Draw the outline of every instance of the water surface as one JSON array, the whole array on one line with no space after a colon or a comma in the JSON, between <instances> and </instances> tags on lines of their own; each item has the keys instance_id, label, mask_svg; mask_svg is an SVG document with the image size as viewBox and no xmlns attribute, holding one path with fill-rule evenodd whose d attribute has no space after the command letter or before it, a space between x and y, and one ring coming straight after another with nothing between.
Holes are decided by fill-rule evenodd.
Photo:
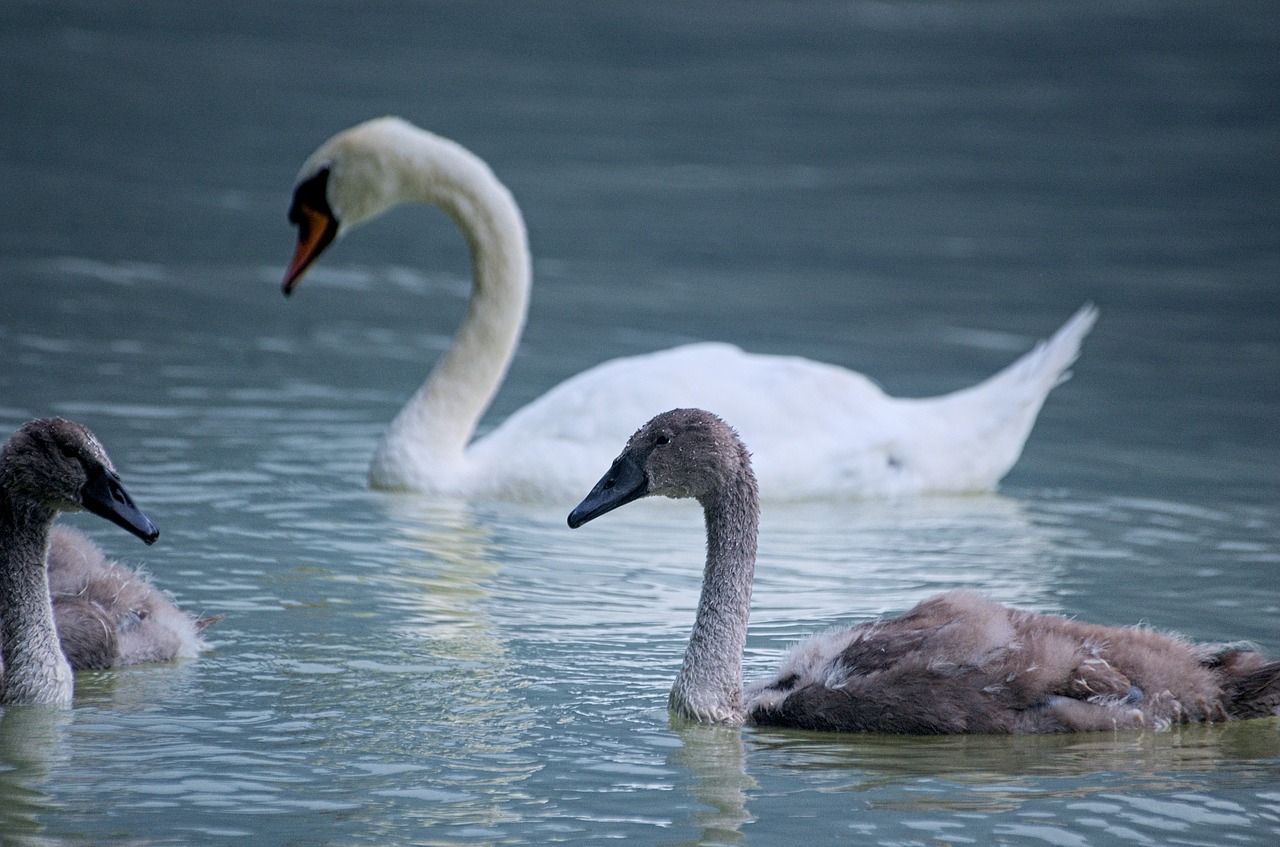
<instances>
[{"instance_id":1,"label":"water surface","mask_svg":"<svg viewBox=\"0 0 1280 847\"><path fill-rule=\"evenodd\" d=\"M0 153L10 180L0 212L0 421L6 434L32 416L62 413L91 425L164 535L152 549L92 518L70 516L116 557L146 567L187 609L225 615L198 661L79 675L73 710L9 709L0 717L0 832L13 844L163 844L729 843L1018 844L1273 844L1280 831L1280 726L1275 722L1064 738L850 738L672 724L664 707L697 601L702 521L690 503L639 504L572 533L563 524L571 503L462 503L367 491L363 476L378 434L444 347L464 308L469 273L465 245L441 213L404 209L336 245L288 302L277 291L294 235L283 219L296 167L323 138L360 119L394 112L463 142L489 161L526 211L536 263L529 329L485 427L579 370L608 358L705 338L838 363L867 373L893 393L921 396L967 386L1002 367L1091 299L1103 312L1071 380L1054 391L1020 461L996 495L880 503L767 505L746 664L749 676L766 673L789 644L810 631L894 612L947 587L974 586L1016 605L1120 625L1141 621L1203 639L1247 639L1280 654L1280 500L1276 493L1280 391L1277 13L1267 5L1157 1L1033 7L1020 3L650 3L632 10L514 3L224 3L212 8L13 3L0 10Z\"/></svg>"}]
</instances>

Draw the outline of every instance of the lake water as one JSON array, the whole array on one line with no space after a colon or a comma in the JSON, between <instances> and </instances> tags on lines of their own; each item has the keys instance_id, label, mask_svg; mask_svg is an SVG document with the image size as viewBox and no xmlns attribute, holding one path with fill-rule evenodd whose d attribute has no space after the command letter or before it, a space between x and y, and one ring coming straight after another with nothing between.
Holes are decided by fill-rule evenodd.
<instances>
[{"instance_id":1,"label":"lake water","mask_svg":"<svg viewBox=\"0 0 1280 847\"><path fill-rule=\"evenodd\" d=\"M572 503L462 503L367 491L364 472L378 434L444 347L461 316L470 276L465 245L443 214L404 209L336 244L290 301L277 290L295 235L284 219L296 168L333 131L390 112L461 141L489 161L523 206L535 256L535 290L525 339L485 427L579 370L608 358L705 338L838 363L867 373L895 394L923 396L972 384L1012 360L1088 300L1103 312L1070 381L1053 391L1021 460L994 496L766 507L747 660L749 677L767 672L788 644L810 631L900 610L945 587L974 586L1016 605L1115 624L1145 622L1202 639L1247 639L1280 654L1280 169L1280 13L1273 4L1145 0L1048 4L1014 2L597 4L280 2L202 4L6 3L0 10L0 159L7 182L0 210L0 423L5 434L38 414L73 416L95 429L163 537L150 549L100 520L69 516L117 558L144 566L190 610L224 614L199 660L78 675L74 709L7 709L0 718L0 840L7 844L509 844L625 840L629 844L1274 844L1280 836L1280 721L1078 737L913 739L827 736L672 724L664 707L692 619L701 567L701 517L690 503L640 504L574 533L563 522Z\"/></svg>"}]
</instances>

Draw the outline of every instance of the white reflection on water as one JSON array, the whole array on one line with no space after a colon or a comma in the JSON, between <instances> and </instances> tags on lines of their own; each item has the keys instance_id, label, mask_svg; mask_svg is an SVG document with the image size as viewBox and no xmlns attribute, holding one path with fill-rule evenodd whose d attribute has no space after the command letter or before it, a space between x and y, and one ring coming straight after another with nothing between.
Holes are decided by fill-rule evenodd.
<instances>
[{"instance_id":1,"label":"white reflection on water","mask_svg":"<svg viewBox=\"0 0 1280 847\"><path fill-rule=\"evenodd\" d=\"M868 736L848 740L794 733L750 733L748 743L754 775L764 784L776 784L775 772L804 771L806 790L848 795L849 806L863 811L845 817L841 824L870 838L904 828L962 840L1012 835L1052 843L1094 843L1095 834L1143 844L1163 844L1175 832L1201 843L1191 833L1225 826L1216 837L1257 844L1267 829L1274 831L1277 794L1255 793L1258 785L1280 778L1280 719L1228 725L1182 727L1165 734L1130 733L1004 738L969 736L927 739Z\"/></svg>"},{"instance_id":2,"label":"white reflection on water","mask_svg":"<svg viewBox=\"0 0 1280 847\"><path fill-rule=\"evenodd\" d=\"M0 831L6 840L27 841L42 831L41 817L52 805L45 787L52 773L67 762L69 755L64 745L68 727L73 719L69 711L31 706L11 706L0 710Z\"/></svg>"},{"instance_id":3,"label":"white reflection on water","mask_svg":"<svg viewBox=\"0 0 1280 847\"><path fill-rule=\"evenodd\" d=\"M703 725L672 718L672 731L679 744L670 755L670 765L679 772L688 772L692 778L687 789L689 796L702 807L691 812L689 823L697 829L698 835L688 844L736 844L745 841L741 828L750 821L749 794L760 786L746 773L746 755L742 731L729 727ZM677 777L675 788L683 787Z\"/></svg>"},{"instance_id":4,"label":"white reflection on water","mask_svg":"<svg viewBox=\"0 0 1280 847\"><path fill-rule=\"evenodd\" d=\"M848 797L840 806L849 810L808 828L810 839L851 830L868 838L885 837L903 827L966 841L983 838L982 833L1017 835L1064 843L1091 843L1086 833L1094 829L1140 843L1163 843L1162 836L1203 826L1222 827L1247 841L1251 828L1266 827L1277 806L1258 803L1247 787L1280 773L1280 719L1228 725L1182 727L1165 734L1122 733L1008 738L976 736L909 738L878 736L839 737L790 731L739 731L672 721L672 732L678 743L669 757L678 790L688 778L687 794L698 802L684 821L698 833L685 843L742 843L760 817L776 815L779 803L801 809L809 792ZM1233 770L1243 793L1239 800L1225 799L1222 790L1232 793ZM1047 802L1059 803L1060 813L1041 812ZM1207 778L1218 787L1206 794Z\"/></svg>"}]
</instances>

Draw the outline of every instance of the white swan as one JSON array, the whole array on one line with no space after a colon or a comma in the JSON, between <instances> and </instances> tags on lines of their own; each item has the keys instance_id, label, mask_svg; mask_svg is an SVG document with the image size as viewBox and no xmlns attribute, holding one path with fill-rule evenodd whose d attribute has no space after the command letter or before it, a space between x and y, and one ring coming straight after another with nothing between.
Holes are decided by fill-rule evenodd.
<instances>
[{"instance_id":1,"label":"white swan","mask_svg":"<svg viewBox=\"0 0 1280 847\"><path fill-rule=\"evenodd\" d=\"M160 533L132 501L98 440L82 425L54 417L28 422L0 450L0 704L28 703L69 704L73 693L72 669L100 668L193 655L203 646L197 633L215 619L197 620L181 612L144 578L106 560L93 544L74 530L50 527L57 512L86 509L115 523L152 544Z\"/></svg>"},{"instance_id":2,"label":"white swan","mask_svg":"<svg viewBox=\"0 0 1280 847\"><path fill-rule=\"evenodd\" d=\"M682 716L709 723L776 725L823 731L865 731L914 734L1092 731L1280 715L1280 661L1270 661L1245 645L1197 644L1146 628L1105 627L1006 608L972 591L958 590L927 600L899 617L821 633L795 647L775 677L742 689L742 658L745 647L756 553L759 501L750 456L735 432L716 416L698 409L677 409L657 416L633 435L606 474L567 519L574 528L627 503L651 495L697 499L705 511L707 551L702 592L688 648L669 699L670 708Z\"/></svg>"},{"instance_id":3,"label":"white swan","mask_svg":"<svg viewBox=\"0 0 1280 847\"><path fill-rule=\"evenodd\" d=\"M781 499L850 498L931 492L991 490L1016 462L1047 393L1062 380L1097 315L1087 304L1049 340L982 384L933 399L900 399L887 396L866 377L842 368L794 357L752 355L727 344L701 343L607 362L571 378L518 411L484 437L471 442L476 426L504 377L520 335L529 296L531 267L524 224L516 202L483 161L457 144L395 118L379 118L341 132L319 148L301 168L288 218L299 227L297 249L283 282L286 295L335 237L401 203L437 204L452 217L465 235L474 264L474 286L467 313L450 348L390 425L373 457L368 479L374 487L470 496L570 499L583 489L631 429L627 421L648 418L657 409L694 405L715 408L736 422L758 451L755 466L771 497Z\"/></svg>"}]
</instances>

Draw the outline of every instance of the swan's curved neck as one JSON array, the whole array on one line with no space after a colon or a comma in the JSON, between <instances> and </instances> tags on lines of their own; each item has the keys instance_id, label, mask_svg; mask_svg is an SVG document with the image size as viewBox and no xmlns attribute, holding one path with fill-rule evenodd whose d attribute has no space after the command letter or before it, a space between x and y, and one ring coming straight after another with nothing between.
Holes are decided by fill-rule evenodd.
<instances>
[{"instance_id":1,"label":"swan's curved neck","mask_svg":"<svg viewBox=\"0 0 1280 847\"><path fill-rule=\"evenodd\" d=\"M54 622L46 565L50 528L54 515L46 509L19 503L0 489L0 610L0 629L3 633L3 684L0 688L0 703L41 703L67 705L71 702L73 686L72 672L61 649Z\"/></svg>"},{"instance_id":2,"label":"swan's curved neck","mask_svg":"<svg viewBox=\"0 0 1280 847\"><path fill-rule=\"evenodd\" d=\"M707 559L697 615L682 667L670 694L669 705L673 711L702 722L741 724L744 720L742 660L745 648L756 554L758 523L758 495L755 480L748 469L714 498L703 502L707 533Z\"/></svg>"},{"instance_id":3,"label":"swan's curved neck","mask_svg":"<svg viewBox=\"0 0 1280 847\"><path fill-rule=\"evenodd\" d=\"M379 487L428 489L465 471L465 449L506 373L523 329L531 282L531 264L524 223L514 199L483 162L459 146L424 132L416 149L408 152L397 168L402 178L401 201L438 205L452 217L467 239L473 266L473 288L467 311L451 346L422 385L389 426L375 454L370 471L371 482Z\"/></svg>"}]
</instances>

